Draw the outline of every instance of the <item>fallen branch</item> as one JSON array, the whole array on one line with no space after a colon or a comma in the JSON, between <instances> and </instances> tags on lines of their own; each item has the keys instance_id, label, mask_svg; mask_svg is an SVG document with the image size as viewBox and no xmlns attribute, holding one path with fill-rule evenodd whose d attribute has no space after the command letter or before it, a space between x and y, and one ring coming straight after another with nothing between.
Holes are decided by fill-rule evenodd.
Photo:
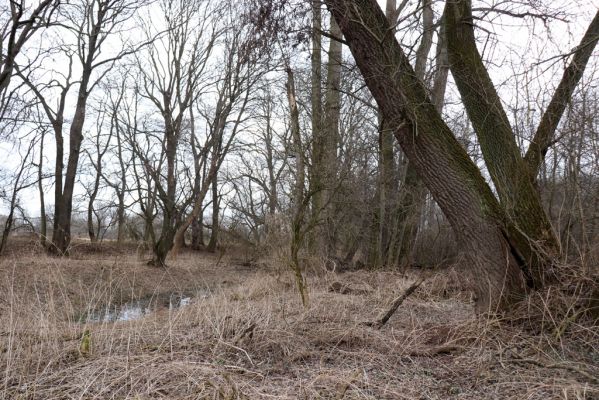
<instances>
[{"instance_id":1,"label":"fallen branch","mask_svg":"<svg viewBox=\"0 0 599 400\"><path fill-rule=\"evenodd\" d=\"M384 326L399 307L405 300L408 297L425 281L425 278L422 276L417 280L410 286L398 297L392 302L390 306L388 311L379 316L376 321L372 322L366 322L365 325L373 327L380 329Z\"/></svg>"}]
</instances>

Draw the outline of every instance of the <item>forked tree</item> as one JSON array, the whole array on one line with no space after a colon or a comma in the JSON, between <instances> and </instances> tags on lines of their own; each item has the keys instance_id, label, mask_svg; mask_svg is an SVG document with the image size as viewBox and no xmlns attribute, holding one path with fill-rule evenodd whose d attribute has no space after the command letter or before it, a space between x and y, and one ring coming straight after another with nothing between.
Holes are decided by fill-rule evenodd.
<instances>
[{"instance_id":1,"label":"forked tree","mask_svg":"<svg viewBox=\"0 0 599 400\"><path fill-rule=\"evenodd\" d=\"M59 23L56 23L62 42L55 51L63 56L63 62L69 66L57 74L60 78L52 77L47 82L40 81L36 75L43 75L44 61L50 62L53 56L49 51L37 56L38 64L22 70L15 66L19 74L40 102L54 131L56 151L54 197L54 219L51 252L62 255L68 254L71 238L71 217L85 123L88 112L88 100L92 91L104 78L110 69L125 57L136 52L143 44L126 41L116 49L108 50L106 44L109 39L117 34L129 18L144 4L144 0L79 0L69 3L60 8ZM68 150L65 146L65 120L69 119L65 109L69 93L76 87L74 112L70 122L68 137Z\"/></svg>"},{"instance_id":2,"label":"forked tree","mask_svg":"<svg viewBox=\"0 0 599 400\"><path fill-rule=\"evenodd\" d=\"M171 249L182 217L180 208L177 202L179 195L179 184L177 164L184 127L190 108L211 77L208 73L209 63L216 41L220 35L215 10L210 2L175 0L177 1L164 0L159 3L162 14L162 21L166 26L166 34L152 42L145 52L136 55L139 78L139 94L159 113L160 132L156 137L160 151L158 158L165 161L157 167L135 146L136 155L143 162L145 170L149 172L157 192L158 203L162 209L162 222L158 237L153 240L153 257L150 264L163 268L168 253ZM151 29L147 34L148 38L152 38L155 34ZM136 144L135 138L131 143Z\"/></svg>"},{"instance_id":3,"label":"forked tree","mask_svg":"<svg viewBox=\"0 0 599 400\"><path fill-rule=\"evenodd\" d=\"M557 251L557 241L534 186L535 169L530 160L537 161L542 153L534 150L549 143L555 129L563 111L562 107L576 84L598 39L599 13L592 22L561 82L543 120L548 119L553 122L547 129L541 121L541 134L535 135L532 155L522 158L495 89L476 47L470 0L450 1L446 3L445 17L450 65L464 103L479 138L487 166L498 192L496 196L440 115L398 41L390 32L391 26L376 0L325 0L338 23L365 81L404 152L450 222L463 252L475 285L478 312L500 310L524 296L527 286L541 286Z\"/></svg>"}]
</instances>

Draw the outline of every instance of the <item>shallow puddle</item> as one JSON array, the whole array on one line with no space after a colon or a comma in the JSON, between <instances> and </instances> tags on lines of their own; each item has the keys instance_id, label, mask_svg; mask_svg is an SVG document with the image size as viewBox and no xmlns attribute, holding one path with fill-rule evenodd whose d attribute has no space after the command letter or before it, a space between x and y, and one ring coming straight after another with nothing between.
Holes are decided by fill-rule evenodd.
<instances>
[{"instance_id":1,"label":"shallow puddle","mask_svg":"<svg viewBox=\"0 0 599 400\"><path fill-rule=\"evenodd\" d=\"M85 312L79 319L80 322L105 322L130 321L138 319L153 312L163 309L173 310L179 308L189 305L196 296L178 294L164 295L135 300L117 305L114 304L104 308ZM204 298L207 296L203 295L197 297Z\"/></svg>"}]
</instances>

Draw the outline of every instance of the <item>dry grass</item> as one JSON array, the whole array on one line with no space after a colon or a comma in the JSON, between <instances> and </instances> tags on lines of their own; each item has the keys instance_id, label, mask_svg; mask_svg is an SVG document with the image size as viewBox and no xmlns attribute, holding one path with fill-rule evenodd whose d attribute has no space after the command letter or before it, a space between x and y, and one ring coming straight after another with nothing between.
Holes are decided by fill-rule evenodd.
<instances>
[{"instance_id":1,"label":"dry grass","mask_svg":"<svg viewBox=\"0 0 599 400\"><path fill-rule=\"evenodd\" d=\"M325 273L309 275L310 305L306 310L301 305L290 275L261 268L242 267L226 259L216 266L216 259L205 255L184 254L167 272L146 266L133 255L87 254L65 261L33 253L3 260L0 265L0 398L11 399L364 399L599 399L599 332L583 319L573 319L563 331L531 329L534 319L522 321L475 318L469 296L460 291L457 273L447 271L429 280L405 302L381 331L362 324L372 319L412 280L392 271ZM102 304L173 291L192 293L209 288L208 295L195 298L190 306L174 310L162 309L136 321L82 324L76 321L76 314ZM336 281L362 288L357 294L342 294L327 290ZM87 328L91 334L90 354L81 352L81 339Z\"/></svg>"}]
</instances>

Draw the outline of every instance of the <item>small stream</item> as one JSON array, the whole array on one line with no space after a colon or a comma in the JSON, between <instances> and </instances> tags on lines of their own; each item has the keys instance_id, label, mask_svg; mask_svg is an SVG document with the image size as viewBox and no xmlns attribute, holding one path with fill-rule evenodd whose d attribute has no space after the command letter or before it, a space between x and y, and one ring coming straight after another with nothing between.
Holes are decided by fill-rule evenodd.
<instances>
[{"instance_id":1,"label":"small stream","mask_svg":"<svg viewBox=\"0 0 599 400\"><path fill-rule=\"evenodd\" d=\"M84 312L78 319L81 322L105 322L128 321L136 320L157 311L166 309L173 310L187 306L193 302L195 298L204 298L209 297L205 294L199 294L194 295L175 293L168 294L133 300L122 304L113 304L106 307Z\"/></svg>"}]
</instances>

